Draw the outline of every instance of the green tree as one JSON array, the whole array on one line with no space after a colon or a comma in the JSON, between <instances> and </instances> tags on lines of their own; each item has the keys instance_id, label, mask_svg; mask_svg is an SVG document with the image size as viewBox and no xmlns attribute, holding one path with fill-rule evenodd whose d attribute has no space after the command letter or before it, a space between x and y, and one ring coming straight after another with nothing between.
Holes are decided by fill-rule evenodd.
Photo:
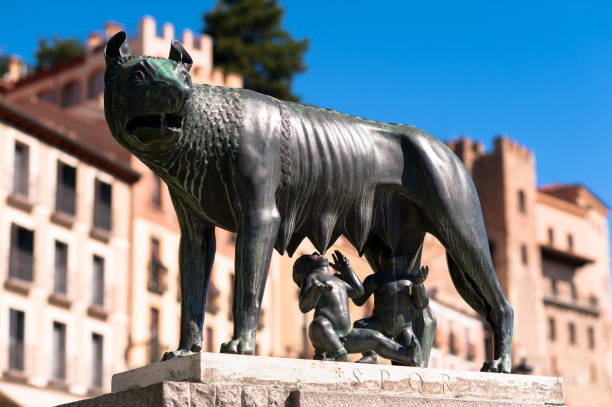
<instances>
[{"instance_id":1,"label":"green tree","mask_svg":"<svg viewBox=\"0 0 612 407\"><path fill-rule=\"evenodd\" d=\"M56 36L54 36L51 43L48 44L46 39L43 38L39 39L38 49L35 54L36 62L36 70L42 70L47 69L53 66L81 55L84 51L84 47L80 40L75 38L61 39Z\"/></svg>"},{"instance_id":2,"label":"green tree","mask_svg":"<svg viewBox=\"0 0 612 407\"><path fill-rule=\"evenodd\" d=\"M276 0L218 0L216 6L209 12L204 14L205 29L204 33L211 35L214 40L213 54L214 64L228 72L235 72L243 75L245 88L254 90L280 99L298 101L299 97L292 93L291 84L295 75L306 70L303 60L303 55L308 48L308 39L296 40L280 26L284 11Z\"/></svg>"}]
</instances>

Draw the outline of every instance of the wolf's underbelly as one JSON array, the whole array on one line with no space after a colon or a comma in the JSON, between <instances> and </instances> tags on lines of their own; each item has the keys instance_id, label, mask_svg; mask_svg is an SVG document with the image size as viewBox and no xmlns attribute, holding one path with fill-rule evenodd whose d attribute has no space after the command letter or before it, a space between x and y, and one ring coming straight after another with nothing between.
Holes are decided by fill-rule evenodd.
<instances>
[{"instance_id":1,"label":"wolf's underbelly","mask_svg":"<svg viewBox=\"0 0 612 407\"><path fill-rule=\"evenodd\" d=\"M391 135L385 133L383 124L323 109L295 104L284 104L285 115L289 123L289 133L290 177L277 194L277 205L282 219L276 246L282 253L285 249L291 254L301 239L308 236L319 252L324 252L342 232L358 247L362 247L372 226L374 202L377 188L393 176L399 181L401 169L393 174L389 170L389 162L381 160L380 149L395 148L400 162L393 163L397 168L401 168L401 147Z\"/></svg>"}]
</instances>

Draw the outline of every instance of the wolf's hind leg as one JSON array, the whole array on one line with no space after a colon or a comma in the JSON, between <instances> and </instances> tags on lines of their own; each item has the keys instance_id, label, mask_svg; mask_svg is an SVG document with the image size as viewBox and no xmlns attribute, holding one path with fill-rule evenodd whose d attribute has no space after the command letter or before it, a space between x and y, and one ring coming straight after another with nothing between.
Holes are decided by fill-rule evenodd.
<instances>
[{"instance_id":1,"label":"wolf's hind leg","mask_svg":"<svg viewBox=\"0 0 612 407\"><path fill-rule=\"evenodd\" d=\"M511 369L511 356L514 312L502 290L495 272L489 250L487 237L478 202L474 201L471 205L466 204L454 206L455 210L461 209L467 213L449 213L443 227L437 227L434 233L447 251L447 262L452 280L458 292L467 303L491 326L494 342L494 352L493 359L486 360L481 371L509 373Z\"/></svg>"}]
</instances>

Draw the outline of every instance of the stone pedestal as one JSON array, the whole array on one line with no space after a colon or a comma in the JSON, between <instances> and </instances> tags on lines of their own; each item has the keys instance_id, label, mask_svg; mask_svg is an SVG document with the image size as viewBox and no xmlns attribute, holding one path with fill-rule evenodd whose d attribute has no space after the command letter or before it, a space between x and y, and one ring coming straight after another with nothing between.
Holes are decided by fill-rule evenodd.
<instances>
[{"instance_id":1,"label":"stone pedestal","mask_svg":"<svg viewBox=\"0 0 612 407\"><path fill-rule=\"evenodd\" d=\"M64 405L72 407L149 406L177 406L312 407L341 407L458 406L473 407L496 406L563 406L563 384L560 378L415 368L395 366L333 362L207 353L197 355L159 363L114 375L112 379L112 393L92 399Z\"/></svg>"}]
</instances>

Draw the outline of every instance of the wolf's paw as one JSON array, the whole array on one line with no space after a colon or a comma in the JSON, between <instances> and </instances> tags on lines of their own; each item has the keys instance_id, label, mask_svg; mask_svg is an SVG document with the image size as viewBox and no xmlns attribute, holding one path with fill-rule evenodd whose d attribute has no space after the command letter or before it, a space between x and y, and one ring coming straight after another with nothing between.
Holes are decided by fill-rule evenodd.
<instances>
[{"instance_id":1,"label":"wolf's paw","mask_svg":"<svg viewBox=\"0 0 612 407\"><path fill-rule=\"evenodd\" d=\"M254 352L254 341L250 341L237 339L233 339L233 340L226 342L221 345L221 353L241 354L252 355Z\"/></svg>"},{"instance_id":2,"label":"wolf's paw","mask_svg":"<svg viewBox=\"0 0 612 407\"><path fill-rule=\"evenodd\" d=\"M192 345L190 349L182 349L180 348L175 351L173 351L165 352L161 360L162 361L164 361L178 358L188 356L199 353L201 349L201 346L197 345Z\"/></svg>"},{"instance_id":3,"label":"wolf's paw","mask_svg":"<svg viewBox=\"0 0 612 407\"><path fill-rule=\"evenodd\" d=\"M504 357L501 358L490 360L485 361L482 368L481 367L481 372L506 373L511 373L511 360Z\"/></svg>"}]
</instances>

